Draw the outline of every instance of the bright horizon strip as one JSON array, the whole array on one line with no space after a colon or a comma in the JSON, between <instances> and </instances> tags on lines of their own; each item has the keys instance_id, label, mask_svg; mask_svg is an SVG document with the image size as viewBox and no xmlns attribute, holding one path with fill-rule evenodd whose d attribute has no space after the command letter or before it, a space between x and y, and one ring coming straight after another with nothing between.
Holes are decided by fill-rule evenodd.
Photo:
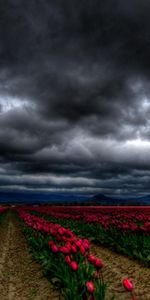
<instances>
[{"instance_id":1,"label":"bright horizon strip","mask_svg":"<svg viewBox=\"0 0 150 300\"><path fill-rule=\"evenodd\" d=\"M139 146L150 147L150 141L146 140L143 140L139 138L135 139L126 141L126 144L129 145L133 145L138 147Z\"/></svg>"}]
</instances>

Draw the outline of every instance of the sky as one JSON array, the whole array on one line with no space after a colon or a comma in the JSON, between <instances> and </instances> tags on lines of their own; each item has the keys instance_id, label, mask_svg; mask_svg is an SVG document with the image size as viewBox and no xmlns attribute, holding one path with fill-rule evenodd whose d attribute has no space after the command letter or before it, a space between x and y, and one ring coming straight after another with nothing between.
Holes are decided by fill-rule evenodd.
<instances>
[{"instance_id":1,"label":"sky","mask_svg":"<svg viewBox=\"0 0 150 300\"><path fill-rule=\"evenodd\" d=\"M102 193L112 195L141 195L150 193L150 16L150 1L146 0L100 0L0 0L0 190L42 191L62 193L91 194Z\"/></svg>"}]
</instances>

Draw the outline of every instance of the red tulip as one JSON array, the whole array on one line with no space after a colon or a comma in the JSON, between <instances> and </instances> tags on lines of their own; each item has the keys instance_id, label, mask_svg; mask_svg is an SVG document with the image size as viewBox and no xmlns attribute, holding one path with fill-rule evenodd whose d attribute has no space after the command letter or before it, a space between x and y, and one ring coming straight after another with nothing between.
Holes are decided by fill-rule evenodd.
<instances>
[{"instance_id":1,"label":"red tulip","mask_svg":"<svg viewBox=\"0 0 150 300\"><path fill-rule=\"evenodd\" d=\"M85 249L85 250L89 250L90 249L90 245L86 243L83 243L83 245Z\"/></svg>"},{"instance_id":2,"label":"red tulip","mask_svg":"<svg viewBox=\"0 0 150 300\"><path fill-rule=\"evenodd\" d=\"M128 278L124 278L126 279L123 279L122 283L124 287L127 291L131 292L133 289L134 288L132 282L131 284L131 280L130 282Z\"/></svg>"},{"instance_id":3,"label":"red tulip","mask_svg":"<svg viewBox=\"0 0 150 300\"><path fill-rule=\"evenodd\" d=\"M96 259L92 254L89 254L87 258L90 263L94 263Z\"/></svg>"},{"instance_id":4,"label":"red tulip","mask_svg":"<svg viewBox=\"0 0 150 300\"><path fill-rule=\"evenodd\" d=\"M71 259L69 255L66 256L64 262L65 260L65 263L69 265L71 263Z\"/></svg>"},{"instance_id":5,"label":"red tulip","mask_svg":"<svg viewBox=\"0 0 150 300\"><path fill-rule=\"evenodd\" d=\"M54 244L52 245L51 246L51 251L55 253L57 253L59 251L57 246Z\"/></svg>"},{"instance_id":6,"label":"red tulip","mask_svg":"<svg viewBox=\"0 0 150 300\"><path fill-rule=\"evenodd\" d=\"M90 244L88 240L86 239L84 239L82 245L83 243L83 245L85 249L85 250L89 250L90 246Z\"/></svg>"},{"instance_id":7,"label":"red tulip","mask_svg":"<svg viewBox=\"0 0 150 300\"><path fill-rule=\"evenodd\" d=\"M77 271L78 269L78 264L74 261L72 261L69 266L70 266L70 267L73 271Z\"/></svg>"},{"instance_id":8,"label":"red tulip","mask_svg":"<svg viewBox=\"0 0 150 300\"><path fill-rule=\"evenodd\" d=\"M60 246L59 248L60 252L62 252L64 254L69 254L70 252L70 251L69 247L64 246Z\"/></svg>"},{"instance_id":9,"label":"red tulip","mask_svg":"<svg viewBox=\"0 0 150 300\"><path fill-rule=\"evenodd\" d=\"M66 236L65 235L61 236L63 235L60 236L61 240L62 241L67 242L67 240L68 240Z\"/></svg>"},{"instance_id":10,"label":"red tulip","mask_svg":"<svg viewBox=\"0 0 150 300\"><path fill-rule=\"evenodd\" d=\"M89 240L87 239L83 239L83 243L85 243L89 244Z\"/></svg>"},{"instance_id":11,"label":"red tulip","mask_svg":"<svg viewBox=\"0 0 150 300\"><path fill-rule=\"evenodd\" d=\"M61 226L58 230L58 233L61 235L63 235L65 231L66 230L62 227Z\"/></svg>"},{"instance_id":12,"label":"red tulip","mask_svg":"<svg viewBox=\"0 0 150 300\"><path fill-rule=\"evenodd\" d=\"M82 244L80 247L80 254L83 255L84 255L86 251L85 250L84 246Z\"/></svg>"},{"instance_id":13,"label":"red tulip","mask_svg":"<svg viewBox=\"0 0 150 300\"><path fill-rule=\"evenodd\" d=\"M96 260L95 258L94 265L96 268L97 269L98 269L102 268L103 264L102 260L97 258Z\"/></svg>"},{"instance_id":14,"label":"red tulip","mask_svg":"<svg viewBox=\"0 0 150 300\"><path fill-rule=\"evenodd\" d=\"M94 288L94 283L91 281L87 281L86 284L87 291L92 294L93 292L94 294L95 286Z\"/></svg>"},{"instance_id":15,"label":"red tulip","mask_svg":"<svg viewBox=\"0 0 150 300\"><path fill-rule=\"evenodd\" d=\"M75 242L76 238L76 237L73 236L66 239L70 242Z\"/></svg>"},{"instance_id":16,"label":"red tulip","mask_svg":"<svg viewBox=\"0 0 150 300\"><path fill-rule=\"evenodd\" d=\"M80 239L76 241L76 246L79 247L82 245L82 240Z\"/></svg>"},{"instance_id":17,"label":"red tulip","mask_svg":"<svg viewBox=\"0 0 150 300\"><path fill-rule=\"evenodd\" d=\"M75 245L71 245L71 250L74 254L75 252L76 254L77 250Z\"/></svg>"}]
</instances>

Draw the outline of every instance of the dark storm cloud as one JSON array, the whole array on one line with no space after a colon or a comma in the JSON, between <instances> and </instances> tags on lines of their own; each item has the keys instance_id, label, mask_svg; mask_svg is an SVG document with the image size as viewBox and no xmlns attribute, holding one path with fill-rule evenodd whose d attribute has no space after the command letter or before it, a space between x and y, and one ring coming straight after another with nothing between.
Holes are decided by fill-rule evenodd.
<instances>
[{"instance_id":1,"label":"dark storm cloud","mask_svg":"<svg viewBox=\"0 0 150 300\"><path fill-rule=\"evenodd\" d=\"M150 94L150 62L149 58L150 48L150 3L146 0L142 1L134 0L125 2L117 0L106 1L78 0L69 1L45 0L1 0L0 5L0 160L1 164L0 173L0 188L8 187L36 189L66 190L96 193L98 191L115 193L148 191L148 184L150 168L149 150L150 124L149 120L150 108L149 98Z\"/></svg>"}]
</instances>

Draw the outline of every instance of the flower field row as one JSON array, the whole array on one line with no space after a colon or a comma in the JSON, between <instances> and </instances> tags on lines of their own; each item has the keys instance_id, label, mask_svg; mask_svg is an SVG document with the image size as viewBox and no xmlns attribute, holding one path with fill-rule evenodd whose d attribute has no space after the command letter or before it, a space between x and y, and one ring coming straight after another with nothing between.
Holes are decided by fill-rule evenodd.
<instances>
[{"instance_id":1,"label":"flower field row","mask_svg":"<svg viewBox=\"0 0 150 300\"><path fill-rule=\"evenodd\" d=\"M134 232L143 233L150 236L150 208L148 207L143 208L139 207L133 208L115 207L60 207L55 206L51 207L43 207L33 208L41 213L45 213L53 217L57 218L77 220L81 220L87 223L97 223L101 224L104 228L108 230L112 227L116 228L124 232L130 231Z\"/></svg>"},{"instance_id":2,"label":"flower field row","mask_svg":"<svg viewBox=\"0 0 150 300\"><path fill-rule=\"evenodd\" d=\"M85 237L95 242L105 245L118 252L122 253L131 257L135 257L145 264L150 266L150 233L149 229L150 219L150 209L140 208L135 208L129 209L127 214L127 209L123 208L116 208L116 210L113 208L97 208L97 211L94 207L92 212L90 212L88 207L86 216L86 208L84 207L79 210L79 208L57 207L34 207L30 208L25 208L33 213L41 216L50 221L54 222L59 223L64 226L68 226L77 234L82 237L83 231ZM95 211L95 216L93 213L94 209Z\"/></svg>"},{"instance_id":3,"label":"flower field row","mask_svg":"<svg viewBox=\"0 0 150 300\"><path fill-rule=\"evenodd\" d=\"M7 209L8 208L2 207L0 207L0 214L4 213Z\"/></svg>"},{"instance_id":4,"label":"flower field row","mask_svg":"<svg viewBox=\"0 0 150 300\"><path fill-rule=\"evenodd\" d=\"M103 267L104 269L103 261L92 254L90 250L90 243L88 239L84 238L79 238L70 228L66 228L57 223L49 222L43 218L32 214L21 208L16 210L20 219L22 220L22 228L27 240L32 248L33 256L39 261L40 261L48 278L62 291L63 297L66 300L95 300L93 299L105 300L107 289L107 284L104 280L103 275ZM130 299L136 299L133 294L133 284L125 277L122 282L124 287L129 294ZM109 300L115 299L113 295Z\"/></svg>"}]
</instances>

